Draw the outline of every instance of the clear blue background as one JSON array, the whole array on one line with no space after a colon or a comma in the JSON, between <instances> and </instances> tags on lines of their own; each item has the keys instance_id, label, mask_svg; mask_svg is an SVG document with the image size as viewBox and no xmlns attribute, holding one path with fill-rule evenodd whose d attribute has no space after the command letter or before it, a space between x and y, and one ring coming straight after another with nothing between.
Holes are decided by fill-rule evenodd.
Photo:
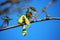
<instances>
[{"instance_id":1,"label":"clear blue background","mask_svg":"<svg viewBox=\"0 0 60 40\"><path fill-rule=\"evenodd\" d=\"M50 21L45 21L31 24L31 28L29 29L27 28L28 33L25 37L23 36L22 35L22 27L14 28L0 32L0 40L60 40L60 21L58 20L48 20ZM48 8L47 11L52 17L60 17L60 0L58 0ZM30 2L29 5L30 6L32 6L36 8L37 9L37 13L39 13L41 11L42 7L46 6L50 0L34 0ZM12 15L14 14L10 15L9 14L10 18L13 18L12 22L11 20L10 23L11 26L17 24L17 22L18 16L16 14ZM39 19L45 16L44 12L43 14L42 14L36 19ZM0 18L0 25L2 24L1 20L2 21ZM0 2L4 1L5 0L0 0ZM5 5L3 8L3 10L5 6L6 7ZM17 7L16 5L15 7ZM25 13L25 12L24 11L24 13Z\"/></svg>"}]
</instances>

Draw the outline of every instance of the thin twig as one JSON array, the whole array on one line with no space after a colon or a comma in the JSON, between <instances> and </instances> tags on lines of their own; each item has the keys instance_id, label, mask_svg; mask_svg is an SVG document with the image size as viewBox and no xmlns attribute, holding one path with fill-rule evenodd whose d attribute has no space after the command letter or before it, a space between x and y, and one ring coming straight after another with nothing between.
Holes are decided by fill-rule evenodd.
<instances>
[{"instance_id":1,"label":"thin twig","mask_svg":"<svg viewBox=\"0 0 60 40\"><path fill-rule=\"evenodd\" d=\"M60 18L45 18L47 17L44 18L39 20L33 21L31 21L31 23L42 22L42 21L53 20L60 20ZM17 25L5 27L6 28L1 28L0 32L1 31L7 30L12 28L21 27L22 25L18 24ZM22 24L24 25L26 24Z\"/></svg>"}]
</instances>

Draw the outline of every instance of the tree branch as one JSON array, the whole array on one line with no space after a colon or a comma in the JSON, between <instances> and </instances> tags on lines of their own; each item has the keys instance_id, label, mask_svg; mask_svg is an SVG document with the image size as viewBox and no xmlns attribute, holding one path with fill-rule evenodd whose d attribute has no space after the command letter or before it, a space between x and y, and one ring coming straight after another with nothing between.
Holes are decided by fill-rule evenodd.
<instances>
[{"instance_id":1,"label":"tree branch","mask_svg":"<svg viewBox=\"0 0 60 40\"><path fill-rule=\"evenodd\" d=\"M50 18L52 17L48 18L44 17L43 19L32 21L30 22L33 23L40 22L50 20L60 20L60 18ZM20 27L24 25L27 25L25 24L22 25L18 24L17 25L5 27L6 28L0 28L0 32L1 31L7 30L13 28Z\"/></svg>"}]
</instances>

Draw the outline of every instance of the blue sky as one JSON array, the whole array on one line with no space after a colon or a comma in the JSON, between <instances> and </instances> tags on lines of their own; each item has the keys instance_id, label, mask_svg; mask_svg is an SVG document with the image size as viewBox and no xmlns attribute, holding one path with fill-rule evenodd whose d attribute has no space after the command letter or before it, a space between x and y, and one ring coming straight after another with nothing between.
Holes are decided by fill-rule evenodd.
<instances>
[{"instance_id":1,"label":"blue sky","mask_svg":"<svg viewBox=\"0 0 60 40\"><path fill-rule=\"evenodd\" d=\"M50 21L45 21L31 24L31 28L29 29L27 28L28 33L27 34L24 38L24 36L22 36L22 27L14 28L0 32L0 40L60 40L60 21L58 20L48 20ZM60 0L56 0L58 1L56 2L49 7L46 11L53 17L60 17ZM41 11L42 7L45 7L47 5L50 0L35 0L31 1L29 4L28 2L29 6L32 6L36 8L37 10L37 14ZM16 14L12 14L8 16L11 18L13 18L12 22L11 20L9 26L11 26L17 24L17 19L19 18ZM37 19L43 18L45 15L43 12ZM9 5L5 5L4 7L3 5L3 9L7 7ZM25 13L26 9L25 10L21 13ZM2 20L0 20L0 24L2 24L2 21L1 23ZM5 0L0 0L0 2L4 1ZM18 6L13 6L16 7ZM11 10L12 10L12 9L11 8Z\"/></svg>"}]
</instances>

